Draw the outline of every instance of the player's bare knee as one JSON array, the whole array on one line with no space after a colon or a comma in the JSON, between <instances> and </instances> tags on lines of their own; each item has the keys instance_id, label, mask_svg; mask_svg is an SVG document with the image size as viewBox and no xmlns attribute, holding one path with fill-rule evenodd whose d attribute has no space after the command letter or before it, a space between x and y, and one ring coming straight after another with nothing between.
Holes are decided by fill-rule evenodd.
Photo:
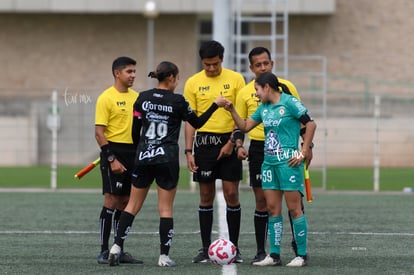
<instances>
[{"instance_id":1,"label":"player's bare knee","mask_svg":"<svg viewBox=\"0 0 414 275\"><path fill-rule=\"evenodd\" d=\"M289 209L289 213L290 217L295 219L296 218L297 218L303 215L303 213L301 209Z\"/></svg>"}]
</instances>

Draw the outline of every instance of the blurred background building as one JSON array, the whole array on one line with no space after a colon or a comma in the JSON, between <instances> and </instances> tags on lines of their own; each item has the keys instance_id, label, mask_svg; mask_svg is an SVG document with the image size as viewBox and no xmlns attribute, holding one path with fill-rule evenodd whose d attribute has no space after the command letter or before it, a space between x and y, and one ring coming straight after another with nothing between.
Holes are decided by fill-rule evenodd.
<instances>
[{"instance_id":1,"label":"blurred background building","mask_svg":"<svg viewBox=\"0 0 414 275\"><path fill-rule=\"evenodd\" d=\"M201 68L198 53L199 42L212 38L221 26L214 30L214 16L219 2L229 8L229 43L226 48L227 66L242 71L249 81L247 62L236 58L246 54L252 47L261 45L271 48L275 42L276 71L295 83L303 100L314 115L319 127L315 141L316 145L313 166L372 166L376 155L383 166L414 166L411 155L414 150L414 127L410 122L414 101L412 73L414 59L409 57L414 44L411 32L414 26L414 20L411 15L414 5L412 0L391 1L387 0L221 0L155 0L148 11L148 1L140 0L1 0L0 5L0 149L0 165L42 165L50 163L52 137L50 129L52 111L51 94L57 92L59 120L57 158L60 165L77 165L86 164L97 157L99 150L94 138L94 109L97 96L112 83L111 64L116 57L126 55L134 58L138 61L135 89L140 92L153 84L147 78L148 70L165 59L176 63L180 69L180 84L177 92L181 92L186 79ZM271 18L275 12L276 29L257 18ZM270 36L273 32L276 36L271 40L261 40L258 36ZM242 15L256 19L237 21Z\"/></svg>"}]
</instances>

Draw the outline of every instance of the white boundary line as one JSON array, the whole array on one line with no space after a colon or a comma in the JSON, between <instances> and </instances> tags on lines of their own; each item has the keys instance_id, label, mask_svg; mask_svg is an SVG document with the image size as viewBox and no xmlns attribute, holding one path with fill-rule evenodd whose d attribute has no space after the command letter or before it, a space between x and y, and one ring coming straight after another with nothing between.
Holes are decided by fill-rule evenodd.
<instances>
[{"instance_id":1,"label":"white boundary line","mask_svg":"<svg viewBox=\"0 0 414 275\"><path fill-rule=\"evenodd\" d=\"M99 231L63 230L4 230L0 230L0 235L22 234L25 235L35 234L42 235L78 235L99 234ZM309 235L350 235L371 236L382 236L380 237L389 236L401 236L414 237L414 233L394 232L308 232ZM139 235L158 235L159 233L158 231L150 232L145 232L141 231L137 232L132 231L128 234ZM174 235L192 235L199 234L199 231L188 231L186 232L178 232ZM254 232L240 232L240 235L254 235ZM222 236L220 232L213 231L213 233L217 233ZM227 228L227 224L225 224L225 228ZM224 234L228 234L227 232Z\"/></svg>"},{"instance_id":2,"label":"white boundary line","mask_svg":"<svg viewBox=\"0 0 414 275\"><path fill-rule=\"evenodd\" d=\"M226 204L222 190L222 185L221 180L217 180L216 183L216 199L218 212L219 226L219 237L222 237L227 239L229 238L228 231L226 216ZM233 263L229 265L223 265L222 268L222 274L225 275L237 275L237 268L236 264Z\"/></svg>"}]
</instances>

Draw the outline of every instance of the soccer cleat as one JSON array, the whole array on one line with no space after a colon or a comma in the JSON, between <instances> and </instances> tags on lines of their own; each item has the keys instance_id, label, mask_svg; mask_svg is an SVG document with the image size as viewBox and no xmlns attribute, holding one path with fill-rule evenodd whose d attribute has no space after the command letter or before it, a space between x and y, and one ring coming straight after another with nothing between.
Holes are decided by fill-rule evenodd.
<instances>
[{"instance_id":1,"label":"soccer cleat","mask_svg":"<svg viewBox=\"0 0 414 275\"><path fill-rule=\"evenodd\" d=\"M102 251L98 257L98 258L97 262L100 264L108 264L108 262L109 250L105 250L103 251Z\"/></svg>"},{"instance_id":2,"label":"soccer cleat","mask_svg":"<svg viewBox=\"0 0 414 275\"><path fill-rule=\"evenodd\" d=\"M209 259L208 253L206 248L201 248L198 255L192 259L192 263L206 263L210 262L210 257Z\"/></svg>"},{"instance_id":3,"label":"soccer cleat","mask_svg":"<svg viewBox=\"0 0 414 275\"><path fill-rule=\"evenodd\" d=\"M163 254L159 256L159 258L158 265L162 267L174 267L176 266L176 262L170 259L168 255Z\"/></svg>"},{"instance_id":4,"label":"soccer cleat","mask_svg":"<svg viewBox=\"0 0 414 275\"><path fill-rule=\"evenodd\" d=\"M252 265L254 262L258 262L263 260L265 259L267 255L266 256L266 252L258 252L255 256L251 262Z\"/></svg>"},{"instance_id":5,"label":"soccer cleat","mask_svg":"<svg viewBox=\"0 0 414 275\"><path fill-rule=\"evenodd\" d=\"M306 265L307 263L307 257L305 256L298 256L296 257L290 262L285 266L292 267L301 267Z\"/></svg>"},{"instance_id":6,"label":"soccer cleat","mask_svg":"<svg viewBox=\"0 0 414 275\"><path fill-rule=\"evenodd\" d=\"M110 266L115 266L119 265L120 261L121 249L119 245L115 244L111 247L108 258L108 262Z\"/></svg>"},{"instance_id":7,"label":"soccer cleat","mask_svg":"<svg viewBox=\"0 0 414 275\"><path fill-rule=\"evenodd\" d=\"M119 262L121 263L138 264L143 264L143 261L139 259L134 258L130 253L126 252L121 252Z\"/></svg>"},{"instance_id":8,"label":"soccer cleat","mask_svg":"<svg viewBox=\"0 0 414 275\"><path fill-rule=\"evenodd\" d=\"M243 263L243 259L241 258L241 254L238 248L237 247L237 251L236 256L234 262L235 263Z\"/></svg>"},{"instance_id":9,"label":"soccer cleat","mask_svg":"<svg viewBox=\"0 0 414 275\"><path fill-rule=\"evenodd\" d=\"M280 266L281 264L280 255L273 253L269 255L268 255L261 261L253 262L252 265L259 266Z\"/></svg>"}]
</instances>

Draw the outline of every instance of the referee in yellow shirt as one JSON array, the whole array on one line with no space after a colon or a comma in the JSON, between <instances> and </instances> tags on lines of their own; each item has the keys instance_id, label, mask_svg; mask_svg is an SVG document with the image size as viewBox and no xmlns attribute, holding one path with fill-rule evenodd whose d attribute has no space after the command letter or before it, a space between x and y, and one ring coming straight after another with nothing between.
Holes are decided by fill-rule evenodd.
<instances>
[{"instance_id":1,"label":"referee in yellow shirt","mask_svg":"<svg viewBox=\"0 0 414 275\"><path fill-rule=\"evenodd\" d=\"M195 129L187 122L185 126L185 153L189 169L194 173L194 181L199 182L199 189L200 199L198 212L202 247L197 256L192 259L193 263L204 263L209 261L207 251L210 244L213 221L213 206L216 190L215 179L221 179L224 196L226 203L226 216L230 241L238 248L241 212L238 189L242 174L242 162L238 159L234 149L234 122L229 112L223 109L218 109L211 117L195 134ZM186 81L184 89L184 96L198 116L205 112L216 98L221 95L230 101L234 103L238 92L245 84L243 76L239 73L222 67L224 48L219 42L212 40L202 44L199 50L203 70L193 75ZM239 264L243 261L238 250L235 262Z\"/></svg>"},{"instance_id":2,"label":"referee in yellow shirt","mask_svg":"<svg viewBox=\"0 0 414 275\"><path fill-rule=\"evenodd\" d=\"M97 100L95 118L95 137L98 144L101 149L101 160L100 165L102 177L104 201L100 216L100 233L101 251L98 257L98 264L107 264L109 255L108 244L113 221L115 233L121 212L128 203L131 186L131 175L134 165L136 150L136 145L133 144L132 134L133 106L138 97L138 93L131 88L135 80L136 68L136 61L128 57L119 57L113 61L112 67L112 71L114 78L114 84L99 95ZM122 252L119 262L126 263L142 263L142 261L134 258L128 253Z\"/></svg>"}]
</instances>

